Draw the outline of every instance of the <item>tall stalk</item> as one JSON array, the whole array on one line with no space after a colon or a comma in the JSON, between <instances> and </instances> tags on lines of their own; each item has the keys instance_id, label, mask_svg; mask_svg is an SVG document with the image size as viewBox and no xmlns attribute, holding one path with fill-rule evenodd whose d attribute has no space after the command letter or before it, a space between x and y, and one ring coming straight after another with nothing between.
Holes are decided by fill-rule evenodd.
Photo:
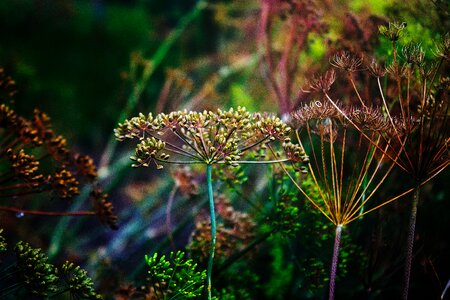
<instances>
[{"instance_id":1,"label":"tall stalk","mask_svg":"<svg viewBox=\"0 0 450 300\"><path fill-rule=\"evenodd\" d=\"M406 300L408 298L410 279L412 262L413 254L414 241L415 237L415 229L416 225L417 213L418 204L420 200L420 184L418 184L414 191L412 207L410 216L408 236L407 243L407 249L405 265L404 280L402 299Z\"/></svg>"},{"instance_id":2,"label":"tall stalk","mask_svg":"<svg viewBox=\"0 0 450 300\"><path fill-rule=\"evenodd\" d=\"M329 300L333 300L334 299L335 289L335 283L337 271L338 261L339 252L340 246L340 242L342 229L342 225L337 225L335 235L334 247L333 252L332 262L330 272L329 294Z\"/></svg>"},{"instance_id":3,"label":"tall stalk","mask_svg":"<svg viewBox=\"0 0 450 300\"><path fill-rule=\"evenodd\" d=\"M211 229L211 242L208 261L207 272L207 280L208 284L207 288L208 292L208 300L212 299L211 291L212 287L212 283L211 281L213 264L215 247L216 243L216 225L215 210L213 194L212 185L212 165L208 164L206 169L207 177L207 184L209 204L210 211Z\"/></svg>"}]
</instances>

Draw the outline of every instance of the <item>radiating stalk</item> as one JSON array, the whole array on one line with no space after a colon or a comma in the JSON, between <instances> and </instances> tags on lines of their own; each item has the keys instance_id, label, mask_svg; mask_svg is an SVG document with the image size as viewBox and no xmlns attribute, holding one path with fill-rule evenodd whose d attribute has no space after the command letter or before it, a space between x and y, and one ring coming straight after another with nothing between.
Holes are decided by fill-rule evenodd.
<instances>
[{"instance_id":1,"label":"radiating stalk","mask_svg":"<svg viewBox=\"0 0 450 300\"><path fill-rule=\"evenodd\" d=\"M208 292L208 300L212 300L212 285L211 281L213 264L215 247L216 243L216 224L215 211L213 195L212 182L212 165L208 163L207 168L207 181L208 195L210 212L211 228L211 242L207 270L207 278L208 284L207 288Z\"/></svg>"},{"instance_id":2,"label":"radiating stalk","mask_svg":"<svg viewBox=\"0 0 450 300\"><path fill-rule=\"evenodd\" d=\"M402 299L406 300L408 297L410 281L412 261L413 255L413 251L415 236L415 230L418 204L420 199L420 184L416 186L414 191L412 207L410 216L408 236L407 243L407 249L405 265L404 279L403 292Z\"/></svg>"},{"instance_id":3,"label":"radiating stalk","mask_svg":"<svg viewBox=\"0 0 450 300\"><path fill-rule=\"evenodd\" d=\"M340 245L341 233L342 229L342 225L337 225L336 229L334 245L333 255L331 267L330 272L329 294L329 300L333 300L334 299L335 289L335 284L337 269L338 264L338 260Z\"/></svg>"}]
</instances>

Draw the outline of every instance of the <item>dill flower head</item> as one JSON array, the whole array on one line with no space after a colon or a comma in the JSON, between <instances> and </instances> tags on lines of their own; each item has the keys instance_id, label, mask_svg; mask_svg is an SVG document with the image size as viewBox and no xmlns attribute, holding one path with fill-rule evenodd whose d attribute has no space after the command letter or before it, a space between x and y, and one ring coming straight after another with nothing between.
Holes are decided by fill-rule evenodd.
<instances>
[{"instance_id":1,"label":"dill flower head","mask_svg":"<svg viewBox=\"0 0 450 300\"><path fill-rule=\"evenodd\" d=\"M405 22L390 22L387 26L383 25L379 27L379 32L384 36L393 42L396 42L401 36L403 32L407 25Z\"/></svg>"},{"instance_id":2,"label":"dill flower head","mask_svg":"<svg viewBox=\"0 0 450 300\"><path fill-rule=\"evenodd\" d=\"M335 81L336 79L336 74L334 70L333 69L325 72L325 74L317 76L311 79L309 84L311 89L314 91L324 92L328 92Z\"/></svg>"},{"instance_id":3,"label":"dill flower head","mask_svg":"<svg viewBox=\"0 0 450 300\"><path fill-rule=\"evenodd\" d=\"M30 290L33 293L42 296L48 296L49 293L54 293L57 289L56 284L58 280L55 267L52 264L48 263L48 259L41 249L33 248L27 243L21 241L15 245L14 249L17 259L17 267L19 275L25 284Z\"/></svg>"},{"instance_id":4,"label":"dill flower head","mask_svg":"<svg viewBox=\"0 0 450 300\"><path fill-rule=\"evenodd\" d=\"M341 51L333 56L330 60L330 64L337 68L344 70L350 73L352 73L360 70L363 62L363 59L347 51Z\"/></svg>"},{"instance_id":5,"label":"dill flower head","mask_svg":"<svg viewBox=\"0 0 450 300\"><path fill-rule=\"evenodd\" d=\"M158 162L193 163L202 163L206 164L223 163L236 166L243 155L249 150L265 150L268 144L276 140L286 142L292 129L277 117L266 114L248 112L245 108L239 107L235 109L231 108L227 111L222 110L197 112L191 111L178 111L167 114L161 113L154 117L151 113L146 116L142 114L126 121L115 130L116 138L120 141L127 139L135 139L139 141L136 147L135 155L131 157L135 167L142 166L147 167L153 163L159 169L163 167ZM173 160L171 156L182 156L184 160Z\"/></svg>"}]
</instances>

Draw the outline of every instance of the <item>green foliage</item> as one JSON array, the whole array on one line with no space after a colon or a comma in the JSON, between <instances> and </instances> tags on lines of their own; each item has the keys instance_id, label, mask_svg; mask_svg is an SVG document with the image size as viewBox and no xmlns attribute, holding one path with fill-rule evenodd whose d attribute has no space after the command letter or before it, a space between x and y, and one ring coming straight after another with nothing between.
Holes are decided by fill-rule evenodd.
<instances>
[{"instance_id":1,"label":"green foliage","mask_svg":"<svg viewBox=\"0 0 450 300\"><path fill-rule=\"evenodd\" d=\"M0 251L6 251L7 247L7 244L5 239L1 234L3 231L2 227L1 229L0 227Z\"/></svg>"},{"instance_id":2,"label":"green foliage","mask_svg":"<svg viewBox=\"0 0 450 300\"><path fill-rule=\"evenodd\" d=\"M203 291L206 278L206 271L198 271L197 264L191 259L184 259L185 253L181 251L176 252L171 252L167 260L165 255L159 256L157 252L151 256L145 256L145 260L149 268L148 273L149 276L147 280L153 290L155 295L164 299L187 299L200 297Z\"/></svg>"},{"instance_id":3,"label":"green foliage","mask_svg":"<svg viewBox=\"0 0 450 300\"><path fill-rule=\"evenodd\" d=\"M293 264L287 261L285 256L283 244L284 239L277 234L273 239L273 244L271 251L272 260L271 267L271 276L269 281L265 290L266 294L269 299L275 299L280 300L285 299L284 295L281 291L286 291L288 287L291 283L293 279Z\"/></svg>"},{"instance_id":4,"label":"green foliage","mask_svg":"<svg viewBox=\"0 0 450 300\"><path fill-rule=\"evenodd\" d=\"M261 290L261 280L257 272L251 267L250 267L248 259L242 259L237 261L221 272L218 276L216 285L218 286L214 293L217 300L221 300L225 299L232 300L248 300L255 299L255 292Z\"/></svg>"},{"instance_id":5,"label":"green foliage","mask_svg":"<svg viewBox=\"0 0 450 300\"><path fill-rule=\"evenodd\" d=\"M276 190L271 198L275 203L273 211L273 217L271 217L271 225L275 231L287 236L294 237L296 236L300 228L300 221L301 223L300 213L301 213L298 195L298 190L292 187L292 185L288 177L284 174L278 174L274 175Z\"/></svg>"},{"instance_id":6,"label":"green foliage","mask_svg":"<svg viewBox=\"0 0 450 300\"><path fill-rule=\"evenodd\" d=\"M61 276L67 286L65 290L68 290L71 295L71 297L83 299L91 299L93 300L98 299L102 299L101 295L97 294L94 289L94 284L92 280L88 275L87 272L74 264L70 262L66 261L61 268Z\"/></svg>"},{"instance_id":7,"label":"green foliage","mask_svg":"<svg viewBox=\"0 0 450 300\"><path fill-rule=\"evenodd\" d=\"M273 225L284 233L290 236L295 236L298 229L300 225L299 224L300 209L294 204L299 201L297 197L290 198L288 195L282 195L281 201L277 202L275 209L275 213L277 216L273 222ZM282 191L281 193L287 193Z\"/></svg>"},{"instance_id":8,"label":"green foliage","mask_svg":"<svg viewBox=\"0 0 450 300\"><path fill-rule=\"evenodd\" d=\"M42 296L48 296L49 294L57 291L57 285L58 278L56 274L56 269L52 264L48 263L48 259L41 249L33 248L27 243L19 241L14 248L17 260L17 266L19 273L19 275L32 293Z\"/></svg>"},{"instance_id":9,"label":"green foliage","mask_svg":"<svg viewBox=\"0 0 450 300\"><path fill-rule=\"evenodd\" d=\"M40 248L34 248L25 242L20 241L14 246L15 259L15 263L0 270L2 280L0 287L0 298L5 299L17 299L17 297L34 297L51 298L68 293L71 299L103 299L100 295L95 292L93 280L87 276L87 272L74 264L67 261L59 270L52 264L48 262L48 258ZM5 246L6 251L6 242L0 246Z\"/></svg>"}]
</instances>

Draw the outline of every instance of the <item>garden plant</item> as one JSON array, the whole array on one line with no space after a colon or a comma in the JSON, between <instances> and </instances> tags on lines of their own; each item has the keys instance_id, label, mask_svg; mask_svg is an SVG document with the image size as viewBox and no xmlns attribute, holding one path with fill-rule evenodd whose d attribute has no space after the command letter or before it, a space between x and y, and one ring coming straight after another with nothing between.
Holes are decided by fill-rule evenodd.
<instances>
[{"instance_id":1,"label":"garden plant","mask_svg":"<svg viewBox=\"0 0 450 300\"><path fill-rule=\"evenodd\" d=\"M447 299L450 294L450 236L448 168L450 162L449 87L450 29L448 0L382 1L268 0L232 1L184 0L183 1L0 0L0 299L78 299L149 300L190 299L226 300L343 299Z\"/></svg>"}]
</instances>

